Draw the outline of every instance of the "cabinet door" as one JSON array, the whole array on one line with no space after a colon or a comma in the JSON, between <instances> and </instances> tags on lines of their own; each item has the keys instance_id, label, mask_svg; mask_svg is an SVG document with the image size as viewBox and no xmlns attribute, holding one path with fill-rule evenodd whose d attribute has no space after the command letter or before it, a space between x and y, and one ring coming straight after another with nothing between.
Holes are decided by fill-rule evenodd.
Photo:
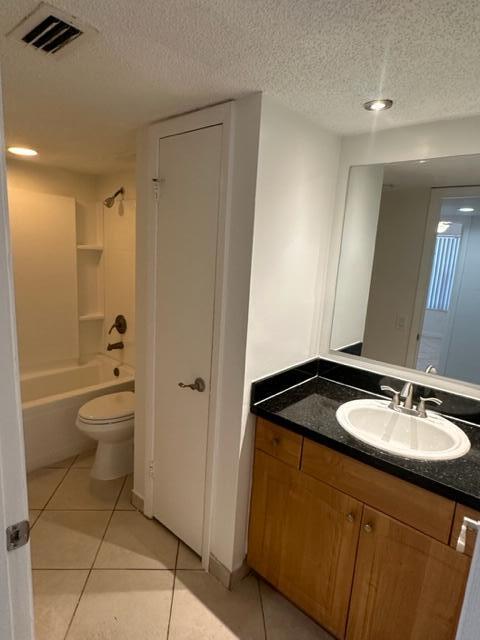
<instances>
[{"instance_id":1,"label":"cabinet door","mask_svg":"<svg viewBox=\"0 0 480 640\"><path fill-rule=\"evenodd\" d=\"M248 556L250 565L290 599L338 638L344 638L363 505L356 500L256 450Z\"/></svg>"},{"instance_id":2,"label":"cabinet door","mask_svg":"<svg viewBox=\"0 0 480 640\"><path fill-rule=\"evenodd\" d=\"M364 511L347 632L347 640L453 640L461 607L469 566L469 558L409 527L370 508L365 507Z\"/></svg>"},{"instance_id":3,"label":"cabinet door","mask_svg":"<svg viewBox=\"0 0 480 640\"><path fill-rule=\"evenodd\" d=\"M279 589L280 560L289 545L286 527L290 500L294 487L297 470L257 449L255 449L255 456L251 502L248 547L248 564L273 585Z\"/></svg>"}]
</instances>

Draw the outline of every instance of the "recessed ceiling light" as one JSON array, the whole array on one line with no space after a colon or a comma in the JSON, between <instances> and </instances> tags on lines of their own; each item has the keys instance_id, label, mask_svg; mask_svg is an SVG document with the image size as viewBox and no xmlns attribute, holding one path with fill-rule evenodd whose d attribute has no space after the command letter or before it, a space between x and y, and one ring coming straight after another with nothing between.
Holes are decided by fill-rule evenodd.
<instances>
[{"instance_id":1,"label":"recessed ceiling light","mask_svg":"<svg viewBox=\"0 0 480 640\"><path fill-rule=\"evenodd\" d=\"M364 103L364 108L369 111L382 111L391 108L393 104L393 101L389 99L378 99L370 101Z\"/></svg>"},{"instance_id":2,"label":"recessed ceiling light","mask_svg":"<svg viewBox=\"0 0 480 640\"><path fill-rule=\"evenodd\" d=\"M449 229L452 223L449 221L441 221L438 223L437 232L438 233L443 233Z\"/></svg>"},{"instance_id":3,"label":"recessed ceiling light","mask_svg":"<svg viewBox=\"0 0 480 640\"><path fill-rule=\"evenodd\" d=\"M467 213L474 212L475 209L470 207L462 207L457 210L463 213Z\"/></svg>"},{"instance_id":4,"label":"recessed ceiling light","mask_svg":"<svg viewBox=\"0 0 480 640\"><path fill-rule=\"evenodd\" d=\"M419 160L418 162L419 164L423 164L427 163L427 160L423 159L424 160Z\"/></svg>"},{"instance_id":5,"label":"recessed ceiling light","mask_svg":"<svg viewBox=\"0 0 480 640\"><path fill-rule=\"evenodd\" d=\"M8 151L13 154L16 155L27 157L31 157L39 155L37 151L33 149L24 147L19 147L11 146L13 147L8 147Z\"/></svg>"}]
</instances>

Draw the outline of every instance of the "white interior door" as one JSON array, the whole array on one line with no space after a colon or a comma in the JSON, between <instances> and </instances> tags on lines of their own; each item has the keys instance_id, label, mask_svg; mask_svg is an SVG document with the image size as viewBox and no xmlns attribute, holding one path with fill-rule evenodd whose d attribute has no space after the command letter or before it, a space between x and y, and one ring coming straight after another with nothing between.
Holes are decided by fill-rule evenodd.
<instances>
[{"instance_id":1,"label":"white interior door","mask_svg":"<svg viewBox=\"0 0 480 640\"><path fill-rule=\"evenodd\" d=\"M23 435L19 386L19 372L17 350L13 288L13 274L10 247L6 186L5 161L2 150L0 158L0 364L0 560L0 640L30 640L33 636L33 609L31 579L30 549L28 544L12 551L7 551L6 540L6 529L13 524L28 519L28 514ZM4 150L3 123L3 116L0 103L0 149Z\"/></svg>"},{"instance_id":2,"label":"white interior door","mask_svg":"<svg viewBox=\"0 0 480 640\"><path fill-rule=\"evenodd\" d=\"M216 263L222 144L222 124L160 139L158 161L160 186L158 203L156 341L156 370L154 490L154 516L197 552L201 554L204 516L206 465L215 291ZM204 392L180 387L179 382L190 384L200 377L206 383Z\"/></svg>"}]
</instances>

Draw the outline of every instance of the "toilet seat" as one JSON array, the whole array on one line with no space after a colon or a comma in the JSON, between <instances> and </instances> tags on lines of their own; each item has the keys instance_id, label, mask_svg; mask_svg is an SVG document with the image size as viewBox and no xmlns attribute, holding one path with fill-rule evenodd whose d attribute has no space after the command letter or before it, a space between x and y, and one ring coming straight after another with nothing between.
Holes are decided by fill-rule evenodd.
<instances>
[{"instance_id":1,"label":"toilet seat","mask_svg":"<svg viewBox=\"0 0 480 640\"><path fill-rule=\"evenodd\" d=\"M134 393L130 391L125 391L112 394L109 394L95 398L84 404L80 409L78 413L78 418L82 423L89 424L114 424L131 420L134 416Z\"/></svg>"},{"instance_id":2,"label":"toilet seat","mask_svg":"<svg viewBox=\"0 0 480 640\"><path fill-rule=\"evenodd\" d=\"M116 419L107 419L103 420L93 419L88 419L78 415L77 421L87 425L103 425L116 424L124 422L128 422L134 418L134 416L132 413L131 415L124 417Z\"/></svg>"}]
</instances>

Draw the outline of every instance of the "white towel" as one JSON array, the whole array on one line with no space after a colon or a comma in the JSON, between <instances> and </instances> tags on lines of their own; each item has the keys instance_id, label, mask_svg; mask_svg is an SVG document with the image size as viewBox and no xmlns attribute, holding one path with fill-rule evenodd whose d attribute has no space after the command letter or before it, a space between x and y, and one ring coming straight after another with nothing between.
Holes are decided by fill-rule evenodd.
<instances>
[{"instance_id":1,"label":"white towel","mask_svg":"<svg viewBox=\"0 0 480 640\"><path fill-rule=\"evenodd\" d=\"M457 545L457 551L464 552L467 529L472 529L477 531L477 539L474 550L461 614L457 631L456 640L478 640L480 637L480 533L480 521L475 521L465 517Z\"/></svg>"}]
</instances>

